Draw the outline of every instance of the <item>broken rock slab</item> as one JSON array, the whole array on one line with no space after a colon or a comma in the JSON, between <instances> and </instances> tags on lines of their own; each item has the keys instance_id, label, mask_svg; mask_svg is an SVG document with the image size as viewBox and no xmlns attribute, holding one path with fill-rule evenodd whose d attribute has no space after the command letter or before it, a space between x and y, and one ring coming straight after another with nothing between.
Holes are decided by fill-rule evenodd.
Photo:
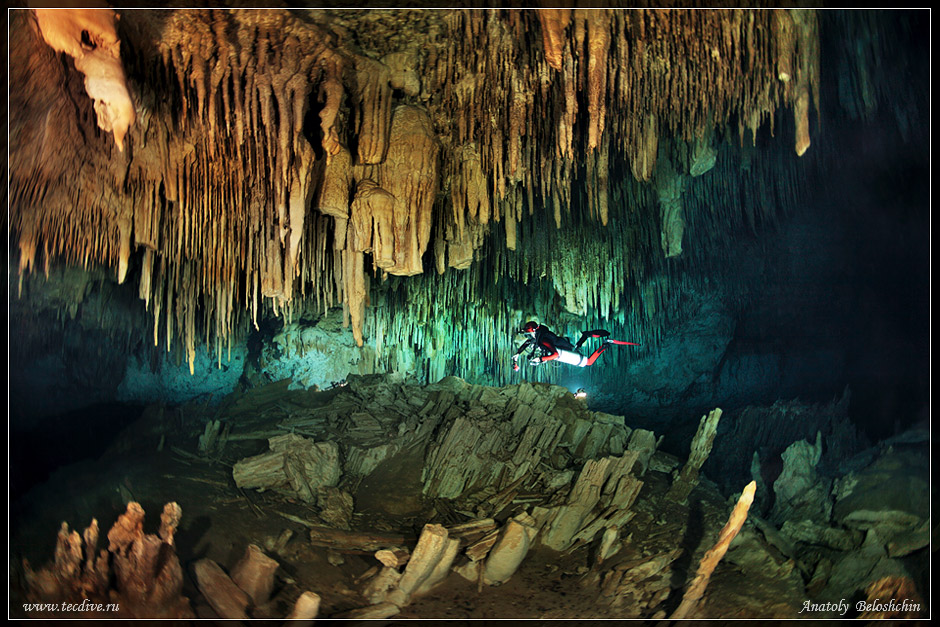
<instances>
[{"instance_id":1,"label":"broken rock slab","mask_svg":"<svg viewBox=\"0 0 940 627\"><path fill-rule=\"evenodd\" d=\"M903 577L913 579L914 575L902 560L889 557L885 548L885 540L879 537L875 530L869 529L865 540L859 549L843 552L835 558L827 584L820 594L820 598L837 598L850 597L861 593L874 582L885 577Z\"/></svg>"},{"instance_id":2,"label":"broken rock slab","mask_svg":"<svg viewBox=\"0 0 940 627\"><path fill-rule=\"evenodd\" d=\"M526 475L545 474L549 481L573 458L589 459L613 453L620 454L628 448L630 431L624 426L622 417L590 412L575 400L566 388L552 385L524 383L499 388L471 385L453 377L448 377L427 389L441 396L449 396L447 406L428 412L441 414L440 428L430 445L422 477L425 495L435 498L453 499L488 488L498 492ZM638 434L636 447L643 443Z\"/></svg>"},{"instance_id":3,"label":"broken rock slab","mask_svg":"<svg viewBox=\"0 0 940 627\"><path fill-rule=\"evenodd\" d=\"M320 509L319 517L329 525L339 529L348 530L354 509L354 503L353 496L348 492L333 486L320 486L317 492L318 496L317 503Z\"/></svg>"},{"instance_id":4,"label":"broken rock slab","mask_svg":"<svg viewBox=\"0 0 940 627\"><path fill-rule=\"evenodd\" d=\"M505 582L514 574L525 557L538 532L536 521L530 515L521 515L508 520L501 530L499 538L488 554L483 571L483 582L488 585L497 585Z\"/></svg>"},{"instance_id":5,"label":"broken rock slab","mask_svg":"<svg viewBox=\"0 0 940 627\"><path fill-rule=\"evenodd\" d=\"M856 530L841 528L809 520L793 521L788 520L781 525L780 533L792 542L797 542L814 546L824 546L835 550L844 551L851 550L858 547L864 538L863 534Z\"/></svg>"},{"instance_id":6,"label":"broken rock slab","mask_svg":"<svg viewBox=\"0 0 940 627\"><path fill-rule=\"evenodd\" d=\"M873 530L894 556L906 555L927 545L929 541L929 463L926 455L890 447L883 451L865 468L848 474L835 482L832 493L834 497L833 520L847 528L865 531Z\"/></svg>"},{"instance_id":7,"label":"broken rock slab","mask_svg":"<svg viewBox=\"0 0 940 627\"><path fill-rule=\"evenodd\" d=\"M604 574L601 581L601 597L610 600L611 607L617 609L630 607L648 610L654 608L667 598L672 591L671 582L673 575L672 565L682 553L682 548L624 562L618 564Z\"/></svg>"},{"instance_id":8,"label":"broken rock slab","mask_svg":"<svg viewBox=\"0 0 940 627\"><path fill-rule=\"evenodd\" d=\"M233 569L231 578L249 597L255 607L259 607L267 603L274 587L274 575L279 563L269 557L256 545L249 545L244 556Z\"/></svg>"},{"instance_id":9,"label":"broken rock slab","mask_svg":"<svg viewBox=\"0 0 940 627\"><path fill-rule=\"evenodd\" d=\"M236 463L233 468L233 477L238 488L268 489L312 503L317 502L318 488L336 486L342 475L338 445L334 442L317 442L293 433L269 438L269 452L246 458Z\"/></svg>"},{"instance_id":10,"label":"broken rock slab","mask_svg":"<svg viewBox=\"0 0 940 627\"><path fill-rule=\"evenodd\" d=\"M207 557L196 562L194 566L194 572L197 584L199 590L219 617L225 619L248 619L247 610L251 602L249 596L236 584L232 580L217 563Z\"/></svg>"},{"instance_id":11,"label":"broken rock slab","mask_svg":"<svg viewBox=\"0 0 940 627\"><path fill-rule=\"evenodd\" d=\"M640 453L628 450L620 457L607 457L586 462L565 503L555 508L535 507L532 516L543 525L541 543L557 551L569 550L576 542L590 543L597 534L610 527L621 527L632 518L631 508L644 483L632 473Z\"/></svg>"}]
</instances>

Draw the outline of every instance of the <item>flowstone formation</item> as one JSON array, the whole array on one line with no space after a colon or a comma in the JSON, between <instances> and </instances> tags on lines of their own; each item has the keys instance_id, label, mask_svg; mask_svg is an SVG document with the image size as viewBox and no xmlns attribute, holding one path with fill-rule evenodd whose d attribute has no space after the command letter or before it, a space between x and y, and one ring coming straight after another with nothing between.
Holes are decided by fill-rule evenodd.
<instances>
[{"instance_id":1,"label":"flowstone formation","mask_svg":"<svg viewBox=\"0 0 940 627\"><path fill-rule=\"evenodd\" d=\"M700 271L675 273L667 263L684 257L696 268L728 231L773 221L776 213L799 203L798 160L810 144L810 114L819 109L819 18L815 11L514 10L510 11L144 10L71 11L68 24L54 31L49 23L65 14L15 9L11 14L11 183L11 226L21 274L61 264L111 267L117 282L133 281L152 318L152 342L183 353L192 371L199 342L218 360L261 318L341 306L357 346L424 345L444 329L474 323L500 331L482 363L455 363L476 341L459 337L430 357L429 381L448 368L505 379L509 370L492 356L506 352L510 330L532 312L569 313L654 338L670 315L679 314L682 283L702 281ZM85 66L108 63L105 91L79 77ZM784 111L791 117L782 133L775 130ZM776 143L761 140L768 131L780 136Z\"/></svg>"}]
</instances>

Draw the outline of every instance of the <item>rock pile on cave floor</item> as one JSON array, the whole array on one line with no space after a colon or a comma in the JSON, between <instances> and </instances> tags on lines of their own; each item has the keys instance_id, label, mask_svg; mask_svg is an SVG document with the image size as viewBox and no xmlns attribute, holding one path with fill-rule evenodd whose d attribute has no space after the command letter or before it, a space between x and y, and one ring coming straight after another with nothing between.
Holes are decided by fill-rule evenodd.
<instances>
[{"instance_id":1,"label":"rock pile on cave floor","mask_svg":"<svg viewBox=\"0 0 940 627\"><path fill-rule=\"evenodd\" d=\"M658 435L628 426L626 418L592 411L562 387L527 383L499 388L472 385L453 377L425 387L380 376L351 377L347 384L328 391L289 390L285 381L236 394L217 408L194 407L149 411L115 440L115 447L97 462L63 470L14 507L13 547L40 563L48 558L50 534L66 519L117 516L131 499L146 504L177 500L187 512L176 535L176 551L185 573L182 591L199 617L214 618L231 601L253 617L279 618L293 614L303 600L315 600L319 617L482 618L666 618L677 607L705 552L713 545L735 501L720 494L705 472L682 502L668 497L685 462L658 449ZM897 499L863 498L876 485L904 477L911 500L920 486L918 466L901 464L900 450L919 443L900 442L855 461L850 472L831 480L833 501L829 520L804 522L751 515L713 574L696 615L703 617L799 618L806 601L866 594L865 589L915 589L922 574L909 566L923 556L924 512ZM248 548L276 562L266 580L264 605L253 606L232 586ZM863 567L877 565L870 578Z\"/></svg>"}]
</instances>

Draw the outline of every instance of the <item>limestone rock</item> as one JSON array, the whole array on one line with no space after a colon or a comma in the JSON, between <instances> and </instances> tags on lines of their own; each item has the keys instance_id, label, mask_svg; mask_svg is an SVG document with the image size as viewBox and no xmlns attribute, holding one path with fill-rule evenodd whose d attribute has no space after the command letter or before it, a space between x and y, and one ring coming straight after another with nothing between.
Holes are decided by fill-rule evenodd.
<instances>
[{"instance_id":1,"label":"limestone rock","mask_svg":"<svg viewBox=\"0 0 940 627\"><path fill-rule=\"evenodd\" d=\"M528 551L538 531L531 523L532 521L517 517L507 521L500 533L499 539L488 554L483 571L483 581L488 585L496 585L506 582L518 568Z\"/></svg>"},{"instance_id":2,"label":"limestone rock","mask_svg":"<svg viewBox=\"0 0 940 627\"><path fill-rule=\"evenodd\" d=\"M231 578L249 597L254 607L259 607L267 603L270 599L271 593L274 587L274 574L279 565L276 561L265 555L257 545L249 545L244 556L232 570Z\"/></svg>"},{"instance_id":3,"label":"limestone rock","mask_svg":"<svg viewBox=\"0 0 940 627\"><path fill-rule=\"evenodd\" d=\"M905 577L910 578L914 575L901 560L890 558L884 547L884 542L874 530L869 530L863 544L859 549L842 553L834 562L826 587L822 590L820 598L837 598L849 597L863 591L874 582L884 577Z\"/></svg>"},{"instance_id":4,"label":"limestone rock","mask_svg":"<svg viewBox=\"0 0 940 627\"><path fill-rule=\"evenodd\" d=\"M217 563L210 559L205 558L198 561L194 566L195 577L200 591L218 615L224 619L248 619L247 610L250 603L250 597L236 585Z\"/></svg>"},{"instance_id":5,"label":"limestone rock","mask_svg":"<svg viewBox=\"0 0 940 627\"><path fill-rule=\"evenodd\" d=\"M308 502L316 502L317 489L322 486L336 486L341 476L338 445L333 442L319 442L294 434L271 437L269 441L270 452L243 459L233 466L233 477L238 487L270 489L294 496Z\"/></svg>"},{"instance_id":6,"label":"limestone rock","mask_svg":"<svg viewBox=\"0 0 940 627\"><path fill-rule=\"evenodd\" d=\"M845 551L853 549L860 545L863 538L862 534L856 531L831 526L809 520L804 519L799 521L787 520L783 522L780 532L792 542L800 542L811 545L825 546L836 550Z\"/></svg>"},{"instance_id":7,"label":"limestone rock","mask_svg":"<svg viewBox=\"0 0 940 627\"><path fill-rule=\"evenodd\" d=\"M586 462L565 503L559 507L539 512L537 518L543 518L544 528L540 541L550 548L560 551L569 549L575 542L591 542L597 534L610 527L622 527L633 515L630 509L644 483L633 475L633 470L639 455L637 451L627 451L620 458L608 457Z\"/></svg>"},{"instance_id":8,"label":"limestone rock","mask_svg":"<svg viewBox=\"0 0 940 627\"><path fill-rule=\"evenodd\" d=\"M832 502L830 496L831 482L818 474L816 468L822 454L822 432L817 432L815 444L801 440L790 445L783 454L783 470L773 485L776 498L771 519L780 524L787 520L795 521L810 520L823 523L828 521L832 512Z\"/></svg>"},{"instance_id":9,"label":"limestone rock","mask_svg":"<svg viewBox=\"0 0 940 627\"><path fill-rule=\"evenodd\" d=\"M341 529L349 529L349 525L352 518L354 506L353 497L350 493L333 486L320 486L317 493L317 503L320 509L320 517L329 525Z\"/></svg>"},{"instance_id":10,"label":"limestone rock","mask_svg":"<svg viewBox=\"0 0 940 627\"><path fill-rule=\"evenodd\" d=\"M905 452L889 447L865 468L848 474L836 482L833 488L836 503L833 507L833 520L849 528L864 530L875 530L879 538L892 547L892 552L899 556L923 546L928 537L924 523L928 519L929 467L926 455L919 452Z\"/></svg>"},{"instance_id":11,"label":"limestone rock","mask_svg":"<svg viewBox=\"0 0 940 627\"><path fill-rule=\"evenodd\" d=\"M763 535L759 533L750 525L746 525L739 533L731 544L724 559L742 569L747 575L758 576L769 575L777 579L791 579L796 584L802 585L802 580L800 572L794 559L779 552L764 539Z\"/></svg>"}]
</instances>

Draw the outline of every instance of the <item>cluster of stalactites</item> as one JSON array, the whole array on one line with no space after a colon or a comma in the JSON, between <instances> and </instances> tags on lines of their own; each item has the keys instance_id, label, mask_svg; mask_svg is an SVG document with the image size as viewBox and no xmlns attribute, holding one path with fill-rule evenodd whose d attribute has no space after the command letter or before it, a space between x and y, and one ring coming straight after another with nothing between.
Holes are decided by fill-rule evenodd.
<instances>
[{"instance_id":1,"label":"cluster of stalactites","mask_svg":"<svg viewBox=\"0 0 940 627\"><path fill-rule=\"evenodd\" d=\"M422 273L428 251L438 272L471 267L495 222L509 252L519 249L520 225L538 211L549 215L556 228L586 216L603 225L634 199L612 173L618 163L658 193L662 255L679 256L685 231L682 197L690 178L707 171L713 131L737 120L742 139L784 107L794 108L799 154L808 146L808 105L816 95L818 42L813 11L610 11L606 10L454 11L442 17L447 32L423 55L408 50L368 56L335 32L316 25L317 14L280 11L176 11L165 13L129 12L126 32L134 33L131 84L136 86L137 123L128 130L129 149L82 165L69 184L81 190L80 220L65 200L33 218L23 218L31 203L42 202L41 191L13 182L14 195L27 187L32 198L15 197L16 221L28 244L20 264L32 265L37 239L44 238L46 256L87 257L126 269L132 252L141 251L140 295L154 315L154 339L182 337L191 368L200 332L221 351L245 311L255 322L265 306L290 312L297 297L344 304L357 342L362 345L370 272L406 276ZM632 229L625 229L623 260L597 270L614 281L604 312L617 309L635 274L620 269L641 267L646 253ZM704 159L663 162L661 143L666 136L700 146ZM566 308L575 314L597 309L605 296L565 286ZM543 270L561 275L555 285L566 285L575 263L554 259ZM519 261L502 262L492 274L518 279ZM106 242L92 250L88 233ZM139 26L150 18L160 32Z\"/></svg>"},{"instance_id":2,"label":"cluster of stalactites","mask_svg":"<svg viewBox=\"0 0 940 627\"><path fill-rule=\"evenodd\" d=\"M233 226L220 240L236 253L219 264L220 269L237 269L237 276L225 276L223 283L232 288L240 276L245 277L245 301L256 320L262 299L267 298L275 310L290 307L298 281L305 296L309 281L317 298L328 305L338 298L344 305L357 343L363 345L362 322L369 289L364 256L371 252L373 266L391 274L410 275L423 272L422 259L430 239L433 203L439 186L438 142L425 109L393 103L392 88L415 93L415 74L407 56L394 55L381 61L333 48L330 37L316 26L281 11L216 11L211 18L203 13L177 12L159 41L165 67L173 67L179 81L184 123L179 134L193 136L192 164L176 164L180 186L188 187L207 214L217 209L228 215L217 217ZM309 107L319 107L320 146L311 146L305 125ZM313 229L305 227L313 208L334 221L313 220ZM235 194L214 198L208 193L233 186ZM233 318L228 310L215 318L220 324ZM222 169L203 179L200 175L220 164ZM342 142L348 136L355 140L352 150ZM220 335L228 337L230 328L219 328ZM232 303L233 294L225 294L225 304ZM183 205L184 199L168 198Z\"/></svg>"},{"instance_id":3,"label":"cluster of stalactites","mask_svg":"<svg viewBox=\"0 0 940 627\"><path fill-rule=\"evenodd\" d=\"M160 14L160 33L146 30L147 13L130 15L138 57L125 61L136 70L138 121L130 130L131 151L110 157L86 151L62 188L85 189L78 202L44 207L41 215L31 220L22 204L22 263L27 271L35 258L36 241L45 240L46 263L58 252L71 259L79 247L87 260L119 265L119 280L123 280L131 255L140 252L140 295L153 315L153 339L171 350L175 338L181 338L191 370L199 335L214 341L220 358L243 311L256 321L264 307L290 311L296 296L314 295L327 308L340 299L347 307L357 341L362 342L362 317L368 291L363 254L374 251L373 264L392 274L419 274L431 233L432 207L438 189L438 144L425 111L414 106L392 106L392 87L415 90L407 58L387 60L398 69L390 78L388 66L364 57L335 51L324 31L283 11L177 11ZM353 108L357 155L352 157L339 138L349 136L338 115L341 104ZM323 146L309 143L308 109L319 104ZM29 184L28 190L33 202L41 201L43 182ZM72 236L55 230L77 218ZM93 248L73 235L105 241ZM332 219L326 222L310 212L313 206ZM97 167L98 181L89 176Z\"/></svg>"},{"instance_id":4,"label":"cluster of stalactites","mask_svg":"<svg viewBox=\"0 0 940 627\"><path fill-rule=\"evenodd\" d=\"M749 131L752 142L762 124L772 122L779 108L792 108L796 122L795 151L801 156L809 146L809 106L818 103L818 26L814 10L729 11L546 9L533 12L454 12L447 17L456 50L432 73L446 110L453 111L451 138L455 147L445 157L453 207L444 235L461 250L478 225L505 218L506 247L517 248L517 223L535 210L551 212L559 229L573 204L572 189L579 183L590 189L588 211L595 220L607 225L610 211L610 168L615 159L624 159L637 180L667 179L655 184L666 193L662 218L673 225L663 233L664 255L673 257L681 251L677 212L679 191L675 171L679 164L658 164L659 144L665 137L700 144L706 151L713 132L736 122L742 142ZM481 215L477 210L478 199L488 199L493 207ZM542 42L539 48L527 44L533 40Z\"/></svg>"}]
</instances>

